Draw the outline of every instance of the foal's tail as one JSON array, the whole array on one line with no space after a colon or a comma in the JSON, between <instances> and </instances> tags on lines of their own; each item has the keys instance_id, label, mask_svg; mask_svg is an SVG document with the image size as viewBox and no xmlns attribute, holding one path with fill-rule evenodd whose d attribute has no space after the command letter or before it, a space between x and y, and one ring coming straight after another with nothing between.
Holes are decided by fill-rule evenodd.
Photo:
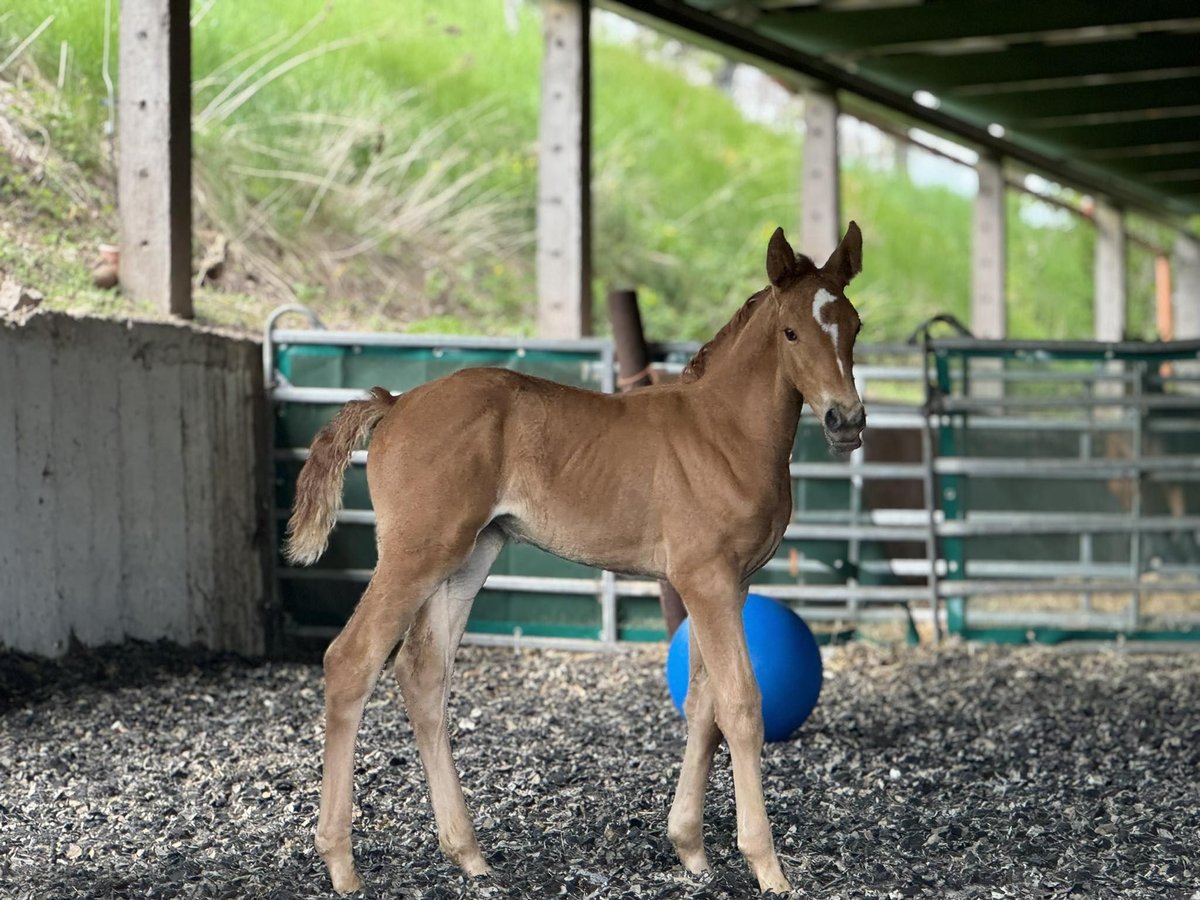
<instances>
[{"instance_id":1,"label":"foal's tail","mask_svg":"<svg viewBox=\"0 0 1200 900\"><path fill-rule=\"evenodd\" d=\"M374 427L395 403L395 398L385 389L376 387L371 389L369 398L350 402L314 437L309 456L298 477L293 512L288 525L288 537L284 553L288 561L307 566L316 561L324 551L342 501L342 488L345 471L350 462L352 452L365 441Z\"/></svg>"}]
</instances>

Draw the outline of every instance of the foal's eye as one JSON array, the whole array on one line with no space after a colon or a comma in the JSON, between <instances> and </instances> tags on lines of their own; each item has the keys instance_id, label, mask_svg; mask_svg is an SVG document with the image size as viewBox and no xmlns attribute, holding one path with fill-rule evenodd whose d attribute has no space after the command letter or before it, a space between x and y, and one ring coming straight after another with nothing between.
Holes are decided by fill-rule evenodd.
<instances>
[{"instance_id":1,"label":"foal's eye","mask_svg":"<svg viewBox=\"0 0 1200 900\"><path fill-rule=\"evenodd\" d=\"M790 342L793 342L798 338L794 330L790 328L785 328L784 331L785 338Z\"/></svg>"}]
</instances>

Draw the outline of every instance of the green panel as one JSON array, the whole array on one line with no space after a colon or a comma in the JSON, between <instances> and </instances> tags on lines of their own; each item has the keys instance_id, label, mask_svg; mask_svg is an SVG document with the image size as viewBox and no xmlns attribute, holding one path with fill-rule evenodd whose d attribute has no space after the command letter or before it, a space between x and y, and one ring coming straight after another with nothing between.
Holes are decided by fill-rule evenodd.
<instances>
[{"instance_id":1,"label":"green panel","mask_svg":"<svg viewBox=\"0 0 1200 900\"><path fill-rule=\"evenodd\" d=\"M340 627L345 623L365 588L364 583L347 581L331 577L327 579L312 578L282 580L279 585L280 599L287 619L296 625L315 627Z\"/></svg>"},{"instance_id":2,"label":"green panel","mask_svg":"<svg viewBox=\"0 0 1200 900\"><path fill-rule=\"evenodd\" d=\"M1052 645L1076 640L1105 641L1127 640L1132 641L1200 641L1200 630L1119 632L1094 630L1072 630L1052 628L967 628L961 630L961 637L969 640L1008 644L1042 643Z\"/></svg>"},{"instance_id":3,"label":"green panel","mask_svg":"<svg viewBox=\"0 0 1200 900\"><path fill-rule=\"evenodd\" d=\"M660 601L657 597L624 597L619 599L618 612L618 639L629 641L654 642L664 640L666 636L665 624L663 620Z\"/></svg>"},{"instance_id":4,"label":"green panel","mask_svg":"<svg viewBox=\"0 0 1200 900\"><path fill-rule=\"evenodd\" d=\"M344 508L355 510L371 510L365 467L361 465L351 465L346 471L344 484L343 499ZM302 466L302 461L277 461L275 471L275 488L276 508L281 509L290 509L294 500L295 492L295 483Z\"/></svg>"},{"instance_id":5,"label":"green panel","mask_svg":"<svg viewBox=\"0 0 1200 900\"><path fill-rule=\"evenodd\" d=\"M275 446L279 448L308 447L316 434L337 412L343 404L298 404L289 403L276 405L274 426L275 434Z\"/></svg>"},{"instance_id":6,"label":"green panel","mask_svg":"<svg viewBox=\"0 0 1200 900\"><path fill-rule=\"evenodd\" d=\"M496 634L512 634L518 626L523 635L599 639L601 620L599 604L595 597L566 595L562 596L483 590L476 600L468 626L471 631ZM327 579L311 578L284 580L279 587L286 614L294 624L302 626L339 627L345 623L365 588L365 584L332 578Z\"/></svg>"},{"instance_id":7,"label":"green panel","mask_svg":"<svg viewBox=\"0 0 1200 900\"><path fill-rule=\"evenodd\" d=\"M849 554L849 543L844 540L802 540L782 542L775 559L788 560L794 552L802 559L818 561L826 567L825 572L801 572L795 577L784 571L759 571L752 581L757 584L844 584L846 575L845 563ZM793 522L802 524L849 523L851 510L851 486L849 480L817 479L793 479ZM813 418L805 417L801 420L793 451L793 459L798 462L828 462L834 459L820 425Z\"/></svg>"},{"instance_id":8,"label":"green panel","mask_svg":"<svg viewBox=\"0 0 1200 900\"><path fill-rule=\"evenodd\" d=\"M473 607L468 626L469 630L482 633L510 634L519 626L523 635L599 639L601 626L601 610L597 597L581 595L556 595L484 590L479 595Z\"/></svg>"},{"instance_id":9,"label":"green panel","mask_svg":"<svg viewBox=\"0 0 1200 900\"><path fill-rule=\"evenodd\" d=\"M328 548L317 563L311 567L312 572L322 569L373 569L377 561L374 529L372 525L341 523L334 528L330 535Z\"/></svg>"},{"instance_id":10,"label":"green panel","mask_svg":"<svg viewBox=\"0 0 1200 900\"><path fill-rule=\"evenodd\" d=\"M566 353L562 352L377 346L327 346L299 344L279 346L276 351L276 366L293 386L368 389L379 384L393 391L405 391L465 368L483 366L497 366L577 386L599 388L599 380L592 364L599 358L595 352Z\"/></svg>"}]
</instances>

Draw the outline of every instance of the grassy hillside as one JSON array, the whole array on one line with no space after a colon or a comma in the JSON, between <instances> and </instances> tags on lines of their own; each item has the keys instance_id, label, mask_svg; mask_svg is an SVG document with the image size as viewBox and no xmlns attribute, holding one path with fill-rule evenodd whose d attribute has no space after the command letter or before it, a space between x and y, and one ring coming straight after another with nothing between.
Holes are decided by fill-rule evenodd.
<instances>
[{"instance_id":1,"label":"grassy hillside","mask_svg":"<svg viewBox=\"0 0 1200 900\"><path fill-rule=\"evenodd\" d=\"M386 5L365 0L195 0L193 19L198 259L228 244L222 268L197 291L197 312L204 320L255 327L272 304L296 296L339 325L493 333L532 329L536 142L541 38L537 5L518 4L510 21L501 2L411 0ZM597 42L594 64L594 149L596 293L618 286L639 287L649 331L660 338L705 338L762 281L765 239L778 223L796 233L801 142L795 132L747 123L726 97L642 56L636 48ZM0 19L0 50L5 54L51 14L54 21L0 78L22 81L27 127L46 132L63 167L91 185L84 201L53 178L38 186L9 159L0 175L7 203L29 206L31 192L48 191L40 218L48 227L72 205L87 208L85 229L65 228L56 243L0 232L0 266L24 272L59 306L97 305L118 313L126 302L88 287L87 267L97 241L114 238L109 149L105 143L104 0L26 0ZM843 171L844 207L866 234L865 272L855 287L871 340L899 339L937 311L968 315L970 201L945 189L918 188L903 176L849 164ZM1034 228L1023 221L1013 197L1010 240L1011 332L1020 337L1086 337L1091 321L1091 232L1085 225ZM63 43L68 53L61 92L56 86ZM1138 304L1145 304L1149 288L1137 280Z\"/></svg>"}]
</instances>

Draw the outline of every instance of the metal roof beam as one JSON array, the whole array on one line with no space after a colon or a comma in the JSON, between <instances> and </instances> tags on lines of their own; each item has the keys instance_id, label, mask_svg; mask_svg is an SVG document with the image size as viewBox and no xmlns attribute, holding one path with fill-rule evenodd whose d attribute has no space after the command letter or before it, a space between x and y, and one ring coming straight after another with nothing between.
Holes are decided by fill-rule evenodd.
<instances>
[{"instance_id":1,"label":"metal roof beam","mask_svg":"<svg viewBox=\"0 0 1200 900\"><path fill-rule=\"evenodd\" d=\"M1187 107L1200 102L1200 66L1196 76L1136 84L1106 85L1042 91L1033 96L1023 93L1003 93L979 97L978 106L989 112L1004 124L1030 118L1122 112L1135 112L1152 108L1170 108ZM951 91L941 95L958 101L962 94Z\"/></svg>"},{"instance_id":2,"label":"metal roof beam","mask_svg":"<svg viewBox=\"0 0 1200 900\"><path fill-rule=\"evenodd\" d=\"M1087 75L1037 78L1000 82L965 85L947 85L944 89L948 96L969 97L976 96L987 97L1010 93L1026 96L1042 91L1089 88L1110 86L1119 87L1145 83L1153 84L1200 75L1200 66L1188 66L1114 73L1096 73Z\"/></svg>"},{"instance_id":3,"label":"metal roof beam","mask_svg":"<svg viewBox=\"0 0 1200 900\"><path fill-rule=\"evenodd\" d=\"M948 39L938 39L888 44L862 45L852 50L848 49L836 51L839 58L854 62L881 57L913 54L940 57L982 53L1005 52L1015 46L1026 44L1037 44L1056 48L1073 44L1101 44L1132 40L1142 36L1163 33L1178 35L1193 35L1200 32L1200 17L1120 25L1016 32L992 35L980 35Z\"/></svg>"},{"instance_id":4,"label":"metal roof beam","mask_svg":"<svg viewBox=\"0 0 1200 900\"><path fill-rule=\"evenodd\" d=\"M1193 158L1195 154L1200 154L1200 139L1191 141L1176 141L1154 144L1146 144L1133 147L1113 148L1088 148L1081 151L1080 155L1084 158L1098 160L1135 160L1180 154L1187 154Z\"/></svg>"},{"instance_id":5,"label":"metal roof beam","mask_svg":"<svg viewBox=\"0 0 1200 900\"><path fill-rule=\"evenodd\" d=\"M1200 115L1200 104L1188 106L1164 107L1150 107L1139 109L1102 111L1062 115L1047 115L1037 114L1020 119L1022 131L1034 128L1089 126L1160 121L1170 119L1188 118Z\"/></svg>"},{"instance_id":6,"label":"metal roof beam","mask_svg":"<svg viewBox=\"0 0 1200 900\"><path fill-rule=\"evenodd\" d=\"M1000 86L1010 86L1013 91L1074 85L1069 79L1084 79L1080 84L1116 83L1195 73L1200 64L1196 36L1154 35L1131 40L1049 48L1045 46L1023 46L992 53L936 57L912 54L870 61L869 70L891 78L919 84L929 82L951 85L956 93L984 93Z\"/></svg>"},{"instance_id":7,"label":"metal roof beam","mask_svg":"<svg viewBox=\"0 0 1200 900\"><path fill-rule=\"evenodd\" d=\"M1133 123L1126 122L1100 125L1059 125L1044 127L1032 120L1022 123L1021 131L1035 139L1047 140L1069 148L1103 148L1132 147L1176 141L1191 141L1200 140L1200 118L1180 120L1151 120Z\"/></svg>"},{"instance_id":8,"label":"metal roof beam","mask_svg":"<svg viewBox=\"0 0 1200 900\"><path fill-rule=\"evenodd\" d=\"M1099 29L1142 26L1152 28L1159 22L1166 31L1179 29L1198 17L1194 0L1139 0L1135 2L1096 2L1092 0L1008 0L1002 3L955 4L957 10L949 11L946 4L927 4L916 8L876 9L853 12L826 11L820 7L795 9L764 15L756 25L774 37L788 34L798 35L808 49L819 49L825 52L855 52L864 47L898 47L906 44L946 42L973 38L998 40L1008 44L1036 39L1038 34L1061 35L1065 40L1084 21L1093 34L1100 34Z\"/></svg>"}]
</instances>

